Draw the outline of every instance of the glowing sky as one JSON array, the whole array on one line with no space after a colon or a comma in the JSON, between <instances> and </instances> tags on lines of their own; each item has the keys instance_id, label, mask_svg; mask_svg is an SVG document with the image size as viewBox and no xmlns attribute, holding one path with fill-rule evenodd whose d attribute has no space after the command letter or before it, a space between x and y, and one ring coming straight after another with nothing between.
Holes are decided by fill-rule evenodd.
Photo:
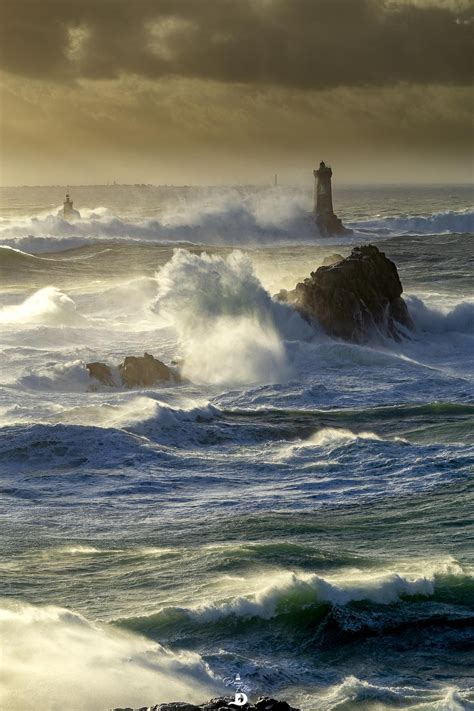
<instances>
[{"instance_id":1,"label":"glowing sky","mask_svg":"<svg viewBox=\"0 0 474 711\"><path fill-rule=\"evenodd\" d=\"M0 0L0 135L2 184L93 183L107 182L200 183L271 182L276 171L282 183L310 182L312 168L322 157L332 163L339 182L466 182L472 179L472 93L474 2L463 0Z\"/></svg>"}]
</instances>

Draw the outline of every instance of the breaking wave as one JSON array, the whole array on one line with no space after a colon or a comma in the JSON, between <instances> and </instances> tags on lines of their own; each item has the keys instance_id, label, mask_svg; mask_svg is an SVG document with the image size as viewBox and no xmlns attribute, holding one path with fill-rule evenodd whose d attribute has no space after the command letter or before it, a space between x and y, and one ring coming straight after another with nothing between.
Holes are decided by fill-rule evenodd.
<instances>
[{"instance_id":1,"label":"breaking wave","mask_svg":"<svg viewBox=\"0 0 474 711\"><path fill-rule=\"evenodd\" d=\"M414 216L406 215L379 217L356 221L349 223L352 228L360 230L370 230L376 233L380 231L387 232L391 234L429 234L433 235L447 233L474 233L474 209L464 209L457 211L436 212L431 214Z\"/></svg>"},{"instance_id":2,"label":"breaking wave","mask_svg":"<svg viewBox=\"0 0 474 711\"><path fill-rule=\"evenodd\" d=\"M199 440L202 423L209 423L221 417L221 410L209 404L190 401L179 406L172 406L146 396L127 397L124 393L125 400L108 403L80 405L73 407L56 407L38 414L35 422L24 421L21 407L13 407L3 412L0 430L0 461L8 466L34 468L48 462L53 467L93 465L100 468L135 463L157 457L158 451L155 445L178 446ZM201 435L206 439L206 431Z\"/></svg>"},{"instance_id":3,"label":"breaking wave","mask_svg":"<svg viewBox=\"0 0 474 711\"><path fill-rule=\"evenodd\" d=\"M320 711L334 711L352 708L358 708L362 711L370 707L382 711L386 709L399 708L416 711L465 711L473 707L468 698L473 696L469 691L447 686L436 689L411 686L402 686L375 684L353 676L348 676L341 682L328 689L318 701L318 707Z\"/></svg>"},{"instance_id":4,"label":"breaking wave","mask_svg":"<svg viewBox=\"0 0 474 711\"><path fill-rule=\"evenodd\" d=\"M265 578L223 580L220 601L217 582L216 600L199 604L191 608L166 607L151 616L122 619L120 625L135 631L143 631L159 637L193 634L199 626L206 626L208 634L220 636L231 633L238 626L252 623L254 630L274 629L277 622L293 631L303 629L317 642L327 642L328 635L343 634L347 637L373 634L388 629L395 630L416 623L434 624L444 619L446 624L473 623L472 611L465 607L472 588L473 578L453 559L419 563L415 565L401 564L401 570L352 570L332 576L327 576L291 571L268 572ZM245 585L250 591L243 594L231 594L236 585ZM320 628L316 635L315 623Z\"/></svg>"},{"instance_id":5,"label":"breaking wave","mask_svg":"<svg viewBox=\"0 0 474 711\"><path fill-rule=\"evenodd\" d=\"M474 302L463 301L451 309L441 309L428 306L423 300L418 297L412 295L405 297L410 313L416 325L419 330L435 334L440 334L452 332L456 332L470 334L474 334Z\"/></svg>"},{"instance_id":6,"label":"breaking wave","mask_svg":"<svg viewBox=\"0 0 474 711\"><path fill-rule=\"evenodd\" d=\"M70 223L58 214L42 214L34 217L0 221L0 243L27 252L56 251L101 241L111 240L172 243L225 244L240 246L278 242L283 243L310 242L314 245L316 235L307 194L257 193L248 198L229 196L209 202L191 202L177 209L161 212L157 217L119 216L102 207L81 210L82 218ZM474 211L469 209L419 215L378 216L346 222L356 231L355 236L339 237L336 242L363 241L365 231L381 236L411 233L422 234L465 233L474 232Z\"/></svg>"},{"instance_id":7,"label":"breaking wave","mask_svg":"<svg viewBox=\"0 0 474 711\"><path fill-rule=\"evenodd\" d=\"M49 286L37 291L27 298L21 304L4 307L0 310L0 324L39 324L53 326L75 326L85 324L87 320L77 312L76 305L72 299L55 287Z\"/></svg>"},{"instance_id":8,"label":"breaking wave","mask_svg":"<svg viewBox=\"0 0 474 711\"><path fill-rule=\"evenodd\" d=\"M189 205L177 212L161 215L157 218L119 217L104 208L87 211L82 210L82 219L70 223L60 216L52 214L29 218L14 222L4 220L0 224L0 242L24 251L35 251L60 250L102 240L150 241L178 243L189 242L201 244L224 244L239 245L299 239L314 241L314 223L302 199L295 198L280 203L275 200L268 202L227 199L212 205L206 203Z\"/></svg>"}]
</instances>

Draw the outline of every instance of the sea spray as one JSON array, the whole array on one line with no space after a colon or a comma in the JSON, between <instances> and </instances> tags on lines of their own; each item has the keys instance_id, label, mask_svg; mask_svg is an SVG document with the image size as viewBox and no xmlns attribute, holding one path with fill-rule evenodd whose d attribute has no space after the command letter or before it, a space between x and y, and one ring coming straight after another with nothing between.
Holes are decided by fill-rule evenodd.
<instances>
[{"instance_id":1,"label":"sea spray","mask_svg":"<svg viewBox=\"0 0 474 711\"><path fill-rule=\"evenodd\" d=\"M414 295L411 295L406 298L408 308L416 326L420 331L432 334L441 334L451 332L470 334L474 334L474 301L463 301L457 304L451 310L431 307L425 303L422 299Z\"/></svg>"},{"instance_id":2,"label":"sea spray","mask_svg":"<svg viewBox=\"0 0 474 711\"><path fill-rule=\"evenodd\" d=\"M233 252L226 258L209 254L194 255L178 249L172 259L157 273L158 293L154 309L166 320L173 324L177 330L184 357L183 374L194 381L214 384L229 383L247 383L281 381L288 377L289 368L283 341L284 336L302 337L311 333L310 329L292 309L274 302L256 277L250 258L239 252Z\"/></svg>"},{"instance_id":3,"label":"sea spray","mask_svg":"<svg viewBox=\"0 0 474 711\"><path fill-rule=\"evenodd\" d=\"M21 711L32 706L38 709L60 708L75 711L99 711L120 704L139 706L146 699L163 702L173 698L184 698L196 701L218 691L220 687L210 675L206 665L197 654L191 652L173 653L143 637L91 622L76 612L56 606L39 606L13 602L0 601L0 636L2 640L2 685L0 691L0 702L3 708L12 711Z\"/></svg>"},{"instance_id":4,"label":"sea spray","mask_svg":"<svg viewBox=\"0 0 474 711\"><path fill-rule=\"evenodd\" d=\"M72 326L86 324L86 319L77 312L75 301L55 287L49 286L38 290L19 304L5 307L0 310L0 324L28 324L32 323L57 326L62 325Z\"/></svg>"}]
</instances>

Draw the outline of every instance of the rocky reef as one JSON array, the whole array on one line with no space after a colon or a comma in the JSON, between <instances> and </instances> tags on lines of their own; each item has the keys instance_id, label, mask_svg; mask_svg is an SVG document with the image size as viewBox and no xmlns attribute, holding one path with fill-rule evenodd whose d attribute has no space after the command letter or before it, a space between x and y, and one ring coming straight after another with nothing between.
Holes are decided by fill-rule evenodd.
<instances>
[{"instance_id":1,"label":"rocky reef","mask_svg":"<svg viewBox=\"0 0 474 711\"><path fill-rule=\"evenodd\" d=\"M181 381L179 372L171 368L150 354L146 353L142 357L132 356L128 356L124 358L123 362L118 365L117 370L120 383L116 382L112 367L102 362L95 362L87 363L86 367L89 372L90 377L107 386L116 386L121 385L128 388L139 387L151 387L159 383L176 383Z\"/></svg>"},{"instance_id":2,"label":"rocky reef","mask_svg":"<svg viewBox=\"0 0 474 711\"><path fill-rule=\"evenodd\" d=\"M248 703L241 705L234 704L234 697L219 697L198 705L182 702L174 702L142 707L135 710L129 707L121 708L116 708L112 711L236 711L240 709L242 711L300 711L292 707L285 701L278 700L268 697L260 697L254 704Z\"/></svg>"},{"instance_id":3,"label":"rocky reef","mask_svg":"<svg viewBox=\"0 0 474 711\"><path fill-rule=\"evenodd\" d=\"M354 248L347 258L339 259L340 255L331 255L332 264L320 267L302 282L297 284L293 291L282 290L278 295L279 299L293 305L306 320L316 322L330 335L352 342L363 343L372 339L378 334L398 341L414 326L405 302L401 296L403 290L396 266L375 246L368 245Z\"/></svg>"}]
</instances>

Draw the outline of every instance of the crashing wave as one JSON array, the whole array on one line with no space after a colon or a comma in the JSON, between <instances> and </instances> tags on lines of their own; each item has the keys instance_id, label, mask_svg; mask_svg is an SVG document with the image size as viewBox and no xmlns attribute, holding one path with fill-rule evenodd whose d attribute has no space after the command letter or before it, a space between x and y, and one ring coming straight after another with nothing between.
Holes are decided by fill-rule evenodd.
<instances>
[{"instance_id":1,"label":"crashing wave","mask_svg":"<svg viewBox=\"0 0 474 711\"><path fill-rule=\"evenodd\" d=\"M441 309L428 306L423 300L418 297L413 295L405 297L411 315L417 328L421 331L433 334L440 334L452 332L456 332L474 335L474 302L464 301L457 304L451 309Z\"/></svg>"},{"instance_id":2,"label":"crashing wave","mask_svg":"<svg viewBox=\"0 0 474 711\"><path fill-rule=\"evenodd\" d=\"M255 275L251 259L240 252L234 252L226 258L209 254L195 255L179 249L157 274L158 294L153 308L159 315L172 324L177 331L184 358L183 374L195 382L220 383L243 383L279 381L287 377L289 368L283 340L313 336L312 330L291 307L274 301Z\"/></svg>"},{"instance_id":3,"label":"crashing wave","mask_svg":"<svg viewBox=\"0 0 474 711\"><path fill-rule=\"evenodd\" d=\"M62 250L94 242L111 240L170 243L183 243L242 246L260 244L305 242L327 244L335 241L319 237L305 195L291 194L284 196L272 193L265 195L259 193L251 198L229 196L209 202L192 202L179 209L169 210L154 217L135 215L119 216L102 207L81 210L82 220L70 223L58 214L43 214L33 217L0 221L0 243L23 250L36 252ZM409 233L422 234L464 233L474 232L474 211L469 209L417 215L380 216L354 220L348 223L357 234L336 239L336 243L343 242L349 244L363 240L365 231L371 232L370 237Z\"/></svg>"}]
</instances>

